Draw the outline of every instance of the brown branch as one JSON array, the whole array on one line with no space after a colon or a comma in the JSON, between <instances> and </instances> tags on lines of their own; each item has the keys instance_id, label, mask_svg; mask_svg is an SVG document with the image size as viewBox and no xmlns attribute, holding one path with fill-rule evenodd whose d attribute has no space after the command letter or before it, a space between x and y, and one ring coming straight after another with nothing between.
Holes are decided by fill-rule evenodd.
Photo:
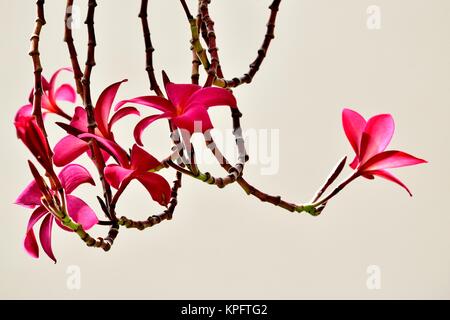
<instances>
[{"instance_id":1,"label":"brown branch","mask_svg":"<svg viewBox=\"0 0 450 320\"><path fill-rule=\"evenodd\" d=\"M95 59L95 52L96 42L94 24L94 20L95 8L97 4L95 0L89 0L88 5L88 10L87 17L85 21L88 31L88 44L87 57L85 65L84 75L82 79L83 92L84 98L84 105L87 113L88 121L88 128L90 133L94 133L94 131L97 125L95 120L92 101L91 95L90 84L90 78L93 66L96 64Z\"/></svg>"},{"instance_id":2,"label":"brown branch","mask_svg":"<svg viewBox=\"0 0 450 320\"><path fill-rule=\"evenodd\" d=\"M164 96L158 84L154 73L153 60L153 56L154 48L152 44L150 31L147 18L147 14L148 0L141 0L141 6L139 16L138 16L141 20L145 44L146 60L146 71L147 71L150 83L150 90L155 92L159 96Z\"/></svg>"},{"instance_id":3,"label":"brown branch","mask_svg":"<svg viewBox=\"0 0 450 320\"><path fill-rule=\"evenodd\" d=\"M83 101L88 120L88 129L90 133L94 134L97 126L95 118L91 95L90 80L92 69L96 64L95 59L95 51L96 43L94 23L94 15L97 4L95 0L89 0L87 16L85 23L87 25L88 35L88 47L84 73L82 78L83 94L84 99ZM108 218L113 221L117 220L114 210L111 210L110 205L112 197L112 193L111 188L104 177L105 162L97 142L93 139L89 140L90 149L92 154L91 158L95 165L98 171L102 186L105 203L108 208Z\"/></svg>"},{"instance_id":4,"label":"brown branch","mask_svg":"<svg viewBox=\"0 0 450 320\"><path fill-rule=\"evenodd\" d=\"M213 85L215 79L218 75L218 68L220 68L220 62L218 53L218 49L216 43L216 35L214 29L214 23L210 16L208 6L211 0L199 0L199 10L201 14L202 23L206 26L208 50L209 54L210 52L211 60L210 65L207 72L208 74L204 87L208 87Z\"/></svg>"},{"instance_id":5,"label":"brown branch","mask_svg":"<svg viewBox=\"0 0 450 320\"><path fill-rule=\"evenodd\" d=\"M34 31L30 39L30 49L29 54L32 58L34 70L34 89L33 110L33 114L36 118L38 124L43 133L47 137L43 119L42 114L42 97L43 93L42 80L42 70L43 70L40 59L39 44L40 37L40 33L42 28L46 23L44 15L44 0L39 0L36 2L37 12L37 17L35 21Z\"/></svg>"},{"instance_id":6,"label":"brown branch","mask_svg":"<svg viewBox=\"0 0 450 320\"><path fill-rule=\"evenodd\" d=\"M84 101L83 94L83 86L81 80L83 76L77 56L77 54L72 35L72 30L69 24L72 18L72 12L70 12L69 8L73 7L74 0L67 0L66 8L65 21L65 27L64 40L67 44L68 49L74 74L74 79L76 84L77 92Z\"/></svg>"},{"instance_id":7,"label":"brown branch","mask_svg":"<svg viewBox=\"0 0 450 320\"><path fill-rule=\"evenodd\" d=\"M275 28L275 24L278 11L281 0L274 0L269 7L270 11L270 16L267 25L267 30L262 44L259 50L258 50L256 59L251 63L249 67L249 71L240 77L236 77L230 80L225 81L227 87L236 87L244 83L249 84L258 71L267 54L270 44L272 40L275 36L274 32Z\"/></svg>"},{"instance_id":8,"label":"brown branch","mask_svg":"<svg viewBox=\"0 0 450 320\"><path fill-rule=\"evenodd\" d=\"M270 11L270 14L267 25L267 30L265 34L263 42L259 50L258 50L256 59L250 64L248 72L239 77L235 77L230 80L225 79L222 72L216 45L216 35L214 31L214 23L211 19L208 8L210 0L199 0L199 15L197 19L199 20L199 28L211 54L211 64L206 57L200 56L202 49L200 44L196 43L197 54L199 55L201 61L208 73L209 78L205 84L205 86L209 86L213 84L220 87L231 88L239 86L245 83L250 84L259 69L267 54L271 42L274 37L275 24L281 0L274 0L269 7Z\"/></svg>"},{"instance_id":9,"label":"brown branch","mask_svg":"<svg viewBox=\"0 0 450 320\"><path fill-rule=\"evenodd\" d=\"M163 211L163 213L157 215L153 215L149 217L143 221L136 221L129 219L126 217L121 217L118 222L119 224L124 226L127 228L135 228L139 230L143 230L147 228L151 227L165 220L171 220L176 207L178 202L177 201L178 191L181 186L181 180L182 174L178 171L176 175L176 179L173 183L173 186L171 192L171 199L169 205L167 209Z\"/></svg>"}]
</instances>

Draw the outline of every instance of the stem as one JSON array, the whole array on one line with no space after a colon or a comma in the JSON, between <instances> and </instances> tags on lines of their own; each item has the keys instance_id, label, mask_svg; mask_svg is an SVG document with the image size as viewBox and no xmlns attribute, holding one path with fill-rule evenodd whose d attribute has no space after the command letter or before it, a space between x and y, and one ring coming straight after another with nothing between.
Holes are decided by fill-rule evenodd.
<instances>
[{"instance_id":1,"label":"stem","mask_svg":"<svg viewBox=\"0 0 450 320\"><path fill-rule=\"evenodd\" d=\"M65 20L65 27L64 40L67 44L68 49L74 74L75 83L76 83L77 92L84 101L83 86L81 80L83 76L78 59L77 54L72 35L72 30L69 26L69 19L71 19L72 13L68 9L73 6L74 0L67 0Z\"/></svg>"},{"instance_id":2,"label":"stem","mask_svg":"<svg viewBox=\"0 0 450 320\"><path fill-rule=\"evenodd\" d=\"M236 77L230 80L225 80L226 87L236 87L244 83L249 84L258 71L267 54L270 44L272 40L275 36L274 32L275 28L275 24L278 11L281 0L274 0L269 7L270 11L270 15L269 19L267 23L267 30L265 34L263 42L259 50L258 50L256 59L250 64L248 72L240 77Z\"/></svg>"},{"instance_id":3,"label":"stem","mask_svg":"<svg viewBox=\"0 0 450 320\"><path fill-rule=\"evenodd\" d=\"M331 173L322 187L318 191L311 201L311 203L313 203L317 201L328 188L331 184L335 181L342 171L345 165L347 159L346 155L331 172Z\"/></svg>"},{"instance_id":4,"label":"stem","mask_svg":"<svg viewBox=\"0 0 450 320\"><path fill-rule=\"evenodd\" d=\"M358 177L360 175L358 171L357 171L354 173L345 180L337 187L327 196L323 199L319 201L312 204L312 206L316 206L315 207L320 205L325 204L332 198L337 195L340 191L344 189L346 185L347 185L352 181Z\"/></svg>"},{"instance_id":5,"label":"stem","mask_svg":"<svg viewBox=\"0 0 450 320\"><path fill-rule=\"evenodd\" d=\"M30 39L30 49L29 54L32 58L34 70L34 88L33 111L33 115L36 117L37 123L44 134L45 138L47 136L42 115L42 97L43 93L42 82L42 70L43 70L40 59L39 44L40 37L40 33L42 28L46 23L44 15L44 0L39 0L36 2L37 10L37 17L35 21L34 31Z\"/></svg>"},{"instance_id":6,"label":"stem","mask_svg":"<svg viewBox=\"0 0 450 320\"><path fill-rule=\"evenodd\" d=\"M192 37L192 43L203 66L208 73L209 78L204 86L209 86L213 84L220 87L227 88L237 87L245 83L249 84L259 70L267 54L271 42L275 36L274 32L276 19L278 13L281 0L274 0L269 7L270 13L267 25L267 30L265 34L264 39L255 59L249 66L248 72L239 77L235 77L230 80L224 78L221 70L221 66L218 59L217 49L215 41L216 36L213 27L214 23L211 19L209 14L208 7L210 0L199 0L199 6L198 27L194 28L190 20ZM205 40L211 54L211 65L208 60L199 40L199 29L201 30L202 36Z\"/></svg>"},{"instance_id":7,"label":"stem","mask_svg":"<svg viewBox=\"0 0 450 320\"><path fill-rule=\"evenodd\" d=\"M136 221L129 219L126 217L121 217L118 222L119 224L124 226L127 228L135 228L139 230L143 230L147 228L151 227L165 220L171 220L176 207L178 202L177 199L178 191L181 186L181 182L182 174L178 171L176 175L176 180L174 180L172 189L171 194L171 199L169 205L167 209L163 211L163 213L157 215L153 215L149 217L143 221Z\"/></svg>"},{"instance_id":8,"label":"stem","mask_svg":"<svg viewBox=\"0 0 450 320\"><path fill-rule=\"evenodd\" d=\"M153 60L153 56L154 48L152 44L150 31L148 23L147 16L148 0L141 0L141 6L139 16L138 16L141 20L145 44L146 60L146 71L147 71L150 83L150 90L155 92L159 96L164 96L158 84L154 73Z\"/></svg>"},{"instance_id":9,"label":"stem","mask_svg":"<svg viewBox=\"0 0 450 320\"><path fill-rule=\"evenodd\" d=\"M201 14L201 18L206 27L208 42L208 51L211 56L211 63L208 69L208 74L207 79L203 87L208 87L212 85L217 75L218 68L220 67L220 62L218 53L218 49L216 43L216 35L214 29L214 23L210 16L208 7L210 0L199 0L199 9Z\"/></svg>"},{"instance_id":10,"label":"stem","mask_svg":"<svg viewBox=\"0 0 450 320\"><path fill-rule=\"evenodd\" d=\"M95 133L95 129L97 125L94 114L90 86L90 79L92 68L96 65L95 58L95 51L96 43L94 21L95 8L97 4L95 0L89 0L87 17L85 23L87 25L88 33L88 47L87 56L84 73L82 80L84 104L88 120L88 131L93 134ZM102 186L105 203L109 210L107 217L113 221L117 221L117 220L114 210L111 210L110 206L112 195L111 187L107 182L104 176L105 161L96 140L92 138L89 142L90 149L92 154L91 158L97 168Z\"/></svg>"}]
</instances>

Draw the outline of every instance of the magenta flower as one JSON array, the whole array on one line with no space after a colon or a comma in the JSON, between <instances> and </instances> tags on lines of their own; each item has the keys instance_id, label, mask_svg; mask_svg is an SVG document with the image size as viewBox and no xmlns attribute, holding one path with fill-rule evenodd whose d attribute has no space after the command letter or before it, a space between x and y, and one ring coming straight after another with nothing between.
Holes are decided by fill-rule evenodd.
<instances>
[{"instance_id":1,"label":"magenta flower","mask_svg":"<svg viewBox=\"0 0 450 320\"><path fill-rule=\"evenodd\" d=\"M384 151L390 142L394 132L394 120L390 114L382 114L374 116L367 121L358 113L349 109L344 109L342 115L343 126L346 135L355 152L356 156L350 166L356 170L356 174L372 180L376 176L389 180L401 186L412 196L410 190L396 177L388 171L386 169L415 165L422 163L426 163L426 161L403 152L394 150Z\"/></svg>"},{"instance_id":2,"label":"magenta flower","mask_svg":"<svg viewBox=\"0 0 450 320\"><path fill-rule=\"evenodd\" d=\"M129 158L125 151L114 142L91 134L88 133L78 136L83 139L96 139L101 147L109 152L116 160L120 164L111 164L106 167L104 172L107 182L118 191L119 196L130 182L135 179L139 181L147 190L154 201L158 202L160 205L167 206L170 198L171 190L168 182L161 176L151 171L162 165L159 161L136 144L133 145Z\"/></svg>"},{"instance_id":3,"label":"magenta flower","mask_svg":"<svg viewBox=\"0 0 450 320\"><path fill-rule=\"evenodd\" d=\"M56 263L56 259L53 253L51 242L52 229L54 217L41 203L42 192L40 190L37 183L33 180L22 192L18 197L14 203L34 210L29 220L24 241L24 245L25 249L33 258L39 258L39 250L33 228L36 223L43 218L40 228L39 235L41 245L45 253ZM81 199L70 194L80 185L86 183L95 184L90 174L83 166L72 164L63 168L58 176L66 193L67 209L69 216L87 230L99 222L93 210ZM56 223L63 229L70 232L71 230L63 226L57 218Z\"/></svg>"},{"instance_id":4,"label":"magenta flower","mask_svg":"<svg viewBox=\"0 0 450 320\"><path fill-rule=\"evenodd\" d=\"M14 124L16 128L17 137L23 142L33 155L44 168L49 172L53 171L51 155L51 151L44 134L38 125L35 117L33 116L20 115L16 117Z\"/></svg>"},{"instance_id":5,"label":"magenta flower","mask_svg":"<svg viewBox=\"0 0 450 320\"><path fill-rule=\"evenodd\" d=\"M203 88L197 85L189 84L175 84L166 80L165 87L168 99L156 96L143 96L121 101L115 106L115 110L119 110L124 105L128 103L133 103L148 106L163 112L161 114L148 116L140 121L135 128L134 133L135 140L139 145L143 145L141 138L144 129L156 120L163 118L171 119L174 125L179 128L185 129L192 133L199 129L203 132L213 128L210 118L207 111L209 107L216 106L229 106L233 108L237 106L236 100L232 93L226 89L213 87Z\"/></svg>"},{"instance_id":6,"label":"magenta flower","mask_svg":"<svg viewBox=\"0 0 450 320\"><path fill-rule=\"evenodd\" d=\"M97 126L95 130L95 134L103 138L114 141L114 136L111 130L113 125L120 119L131 114L139 115L139 111L135 108L131 107L124 108L113 114L113 116L109 119L113 101L121 84L128 80L124 80L113 84L108 87L103 91L98 99L94 109L94 115ZM87 151L89 151L89 147L87 142L70 134L63 138L55 145L54 152L54 162L56 166L63 166L71 162ZM87 114L84 108L76 106L74 115L70 123L70 125L79 131L87 133L88 131L88 123ZM105 158L108 155L104 154Z\"/></svg>"},{"instance_id":7,"label":"magenta flower","mask_svg":"<svg viewBox=\"0 0 450 320\"><path fill-rule=\"evenodd\" d=\"M49 82L42 76L42 82L43 94L41 100L41 105L44 110L44 115L47 113L54 113L59 115L69 120L72 118L59 107L58 102L63 101L74 103L76 100L76 93L74 88L69 84L65 83L59 86L56 85L56 81L58 76L61 71L67 71L72 72L72 68L60 68L51 77ZM29 98L29 104L25 105L18 110L16 117L22 115L31 115L33 107L34 89L32 89Z\"/></svg>"}]
</instances>

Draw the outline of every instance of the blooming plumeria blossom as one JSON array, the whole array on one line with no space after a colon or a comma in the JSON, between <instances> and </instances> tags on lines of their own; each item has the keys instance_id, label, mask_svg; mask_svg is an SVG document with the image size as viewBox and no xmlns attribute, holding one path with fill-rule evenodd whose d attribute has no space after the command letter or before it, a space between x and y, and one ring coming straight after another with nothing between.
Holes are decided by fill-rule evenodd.
<instances>
[{"instance_id":1,"label":"blooming plumeria blossom","mask_svg":"<svg viewBox=\"0 0 450 320\"><path fill-rule=\"evenodd\" d=\"M71 118L68 114L61 109L58 102L65 102L74 103L76 100L76 93L74 88L70 84L66 83L57 86L57 79L61 71L65 71L72 72L71 68L66 67L58 69L51 77L49 82L45 77L42 77L42 86L43 92L41 100L41 105L44 110L44 115L47 113L53 113L63 117L70 120ZM21 107L17 112L17 116L24 115L31 115L33 107L34 89L32 89L28 99L29 103Z\"/></svg>"},{"instance_id":2,"label":"blooming plumeria blossom","mask_svg":"<svg viewBox=\"0 0 450 320\"><path fill-rule=\"evenodd\" d=\"M385 151L393 136L395 127L393 117L389 114L382 114L376 115L366 121L360 114L355 111L348 109L344 109L342 113L342 120L345 133L356 155L350 166L352 169L356 170L356 174L372 180L375 176L383 178L393 182L401 186L411 195L411 193L407 186L391 173L387 169L402 167L425 163L427 161L415 157L402 151L392 150Z\"/></svg>"},{"instance_id":3,"label":"blooming plumeria blossom","mask_svg":"<svg viewBox=\"0 0 450 320\"><path fill-rule=\"evenodd\" d=\"M112 126L120 119L131 114L135 115L139 115L139 111L133 107L124 108L114 113L110 120L110 113L114 99L121 84L127 80L125 80L115 83L107 87L100 95L94 108L94 116L97 126L95 129L95 134L109 140L114 141L114 136L112 132ZM87 142L78 138L70 134L58 141L54 149L54 163L58 166L63 166L73 161L84 153L89 151L89 146ZM88 133L88 119L86 110L81 107L76 107L74 115L69 125L81 132ZM103 153L106 158L107 154Z\"/></svg>"},{"instance_id":4,"label":"blooming plumeria blossom","mask_svg":"<svg viewBox=\"0 0 450 320\"><path fill-rule=\"evenodd\" d=\"M219 106L228 106L236 109L237 103L235 98L231 91L222 88L212 87L208 87L204 88L194 84L176 84L171 82L166 79L165 84L165 88L168 99L157 96L142 96L121 101L115 106L115 110L119 110L127 103L138 104L151 107L162 112L162 114L152 115L142 119L135 128L134 132L134 136L137 143L142 146L142 133L150 124L159 119L166 118L171 120L176 127L189 131L191 134L197 131L205 132L213 127L208 112L208 107Z\"/></svg>"},{"instance_id":5,"label":"blooming plumeria blossom","mask_svg":"<svg viewBox=\"0 0 450 320\"><path fill-rule=\"evenodd\" d=\"M63 229L67 231L72 231L62 225L60 221L53 216L41 203L42 192L34 179L22 192L18 197L15 202L17 204L27 208L34 209L29 219L24 242L24 248L33 258L39 258L39 250L33 227L39 220L43 219L39 231L39 238L43 251L56 263L56 259L53 253L51 241L52 233L52 228L54 220ZM78 164L70 164L63 168L58 176L65 191L67 204L67 211L69 215L74 221L79 223L86 231L99 222L93 210L81 199L71 194L78 186L84 183L95 185L94 181L87 169Z\"/></svg>"},{"instance_id":6,"label":"blooming plumeria blossom","mask_svg":"<svg viewBox=\"0 0 450 320\"><path fill-rule=\"evenodd\" d=\"M134 143L129 158L124 150L120 146L113 142L101 137L88 133L78 136L83 139L96 139L103 149L106 150L117 160L118 164L111 164L107 166L104 171L105 177L108 183L120 193L124 192L123 191L132 180L136 179L146 188L153 200L166 207L170 198L171 189L167 181L161 176L153 171L161 166L160 162L146 151Z\"/></svg>"}]
</instances>

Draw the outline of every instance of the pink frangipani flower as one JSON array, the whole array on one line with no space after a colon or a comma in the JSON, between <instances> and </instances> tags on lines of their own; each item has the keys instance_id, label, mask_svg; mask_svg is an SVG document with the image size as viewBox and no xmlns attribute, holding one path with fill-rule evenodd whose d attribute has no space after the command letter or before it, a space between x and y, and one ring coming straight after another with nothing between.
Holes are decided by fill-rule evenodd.
<instances>
[{"instance_id":1,"label":"pink frangipani flower","mask_svg":"<svg viewBox=\"0 0 450 320\"><path fill-rule=\"evenodd\" d=\"M191 133L199 129L203 132L213 128L208 112L208 108L214 106L229 106L235 108L237 105L236 100L231 92L223 88L211 87L203 88L197 85L191 84L176 84L172 83L165 77L165 88L168 99L157 96L143 96L121 101L115 106L115 110L119 110L123 106L129 103L138 104L151 107L163 113L149 116L140 121L135 128L134 133L135 140L139 145L143 145L141 137L144 129L156 120L164 118L171 119L174 125L179 128L185 129Z\"/></svg>"},{"instance_id":2,"label":"pink frangipani flower","mask_svg":"<svg viewBox=\"0 0 450 320\"><path fill-rule=\"evenodd\" d=\"M113 101L121 84L128 80L125 80L115 83L106 88L100 95L94 108L94 115L97 126L95 129L95 134L103 138L114 141L114 136L112 132L112 126L120 119L130 114L139 115L140 113L136 108L132 107L124 108L113 114L113 116L109 119ZM89 151L89 144L86 142L70 134L63 138L55 145L54 152L54 162L56 166L63 166L71 162L87 151ZM75 113L70 123L71 126L79 131L87 133L88 131L88 123L87 114L84 108L80 107L75 107ZM105 158L108 155L104 154Z\"/></svg>"},{"instance_id":3,"label":"pink frangipani flower","mask_svg":"<svg viewBox=\"0 0 450 320\"><path fill-rule=\"evenodd\" d=\"M113 188L118 189L120 195L130 182L135 179L139 181L147 190L154 201L158 202L160 205L167 206L168 202L170 198L171 190L169 183L160 175L151 171L162 165L159 161L136 144L133 145L129 158L124 150L115 143L101 137L87 133L79 136L80 138L87 139L93 138L97 140L100 146L111 154L119 164L111 164L105 167L104 174L107 181Z\"/></svg>"},{"instance_id":4,"label":"pink frangipani flower","mask_svg":"<svg viewBox=\"0 0 450 320\"><path fill-rule=\"evenodd\" d=\"M56 259L53 253L51 242L52 228L54 219L63 230L72 231L63 226L60 221L53 216L41 203L41 198L42 194L37 183L33 180L22 192L18 197L14 203L34 210L29 220L24 241L24 245L25 249L33 258L39 258L39 250L33 228L36 223L43 218L40 228L39 235L41 245L45 253L56 263ZM99 222L93 210L81 199L71 194L78 186L84 183L95 184L89 172L82 166L75 164L70 164L63 168L58 176L64 189L66 194L67 208L68 213L72 220L80 224L86 231Z\"/></svg>"},{"instance_id":5,"label":"pink frangipani flower","mask_svg":"<svg viewBox=\"0 0 450 320\"><path fill-rule=\"evenodd\" d=\"M351 168L356 170L356 175L360 175L369 179L374 179L374 176L383 178L393 182L401 186L412 196L410 191L405 184L386 169L408 166L424 163L427 161L415 157L404 152L395 150L385 151L390 142L394 132L394 120L390 114L382 114L374 116L367 121L358 113L349 109L344 109L342 115L343 127L346 135L356 154L354 159L350 166Z\"/></svg>"},{"instance_id":6,"label":"pink frangipani flower","mask_svg":"<svg viewBox=\"0 0 450 320\"><path fill-rule=\"evenodd\" d=\"M74 103L76 100L76 94L75 90L71 85L67 83L57 86L56 81L58 76L61 71L67 71L72 72L72 68L59 68L53 75L48 82L45 77L42 77L42 84L43 92L41 100L41 105L44 111L44 115L47 113L53 113L61 116L69 120L72 118L59 107L58 102L63 101ZM33 107L34 89L32 89L29 98L29 104L22 106L18 111L16 117L22 115L31 115Z\"/></svg>"}]
</instances>

